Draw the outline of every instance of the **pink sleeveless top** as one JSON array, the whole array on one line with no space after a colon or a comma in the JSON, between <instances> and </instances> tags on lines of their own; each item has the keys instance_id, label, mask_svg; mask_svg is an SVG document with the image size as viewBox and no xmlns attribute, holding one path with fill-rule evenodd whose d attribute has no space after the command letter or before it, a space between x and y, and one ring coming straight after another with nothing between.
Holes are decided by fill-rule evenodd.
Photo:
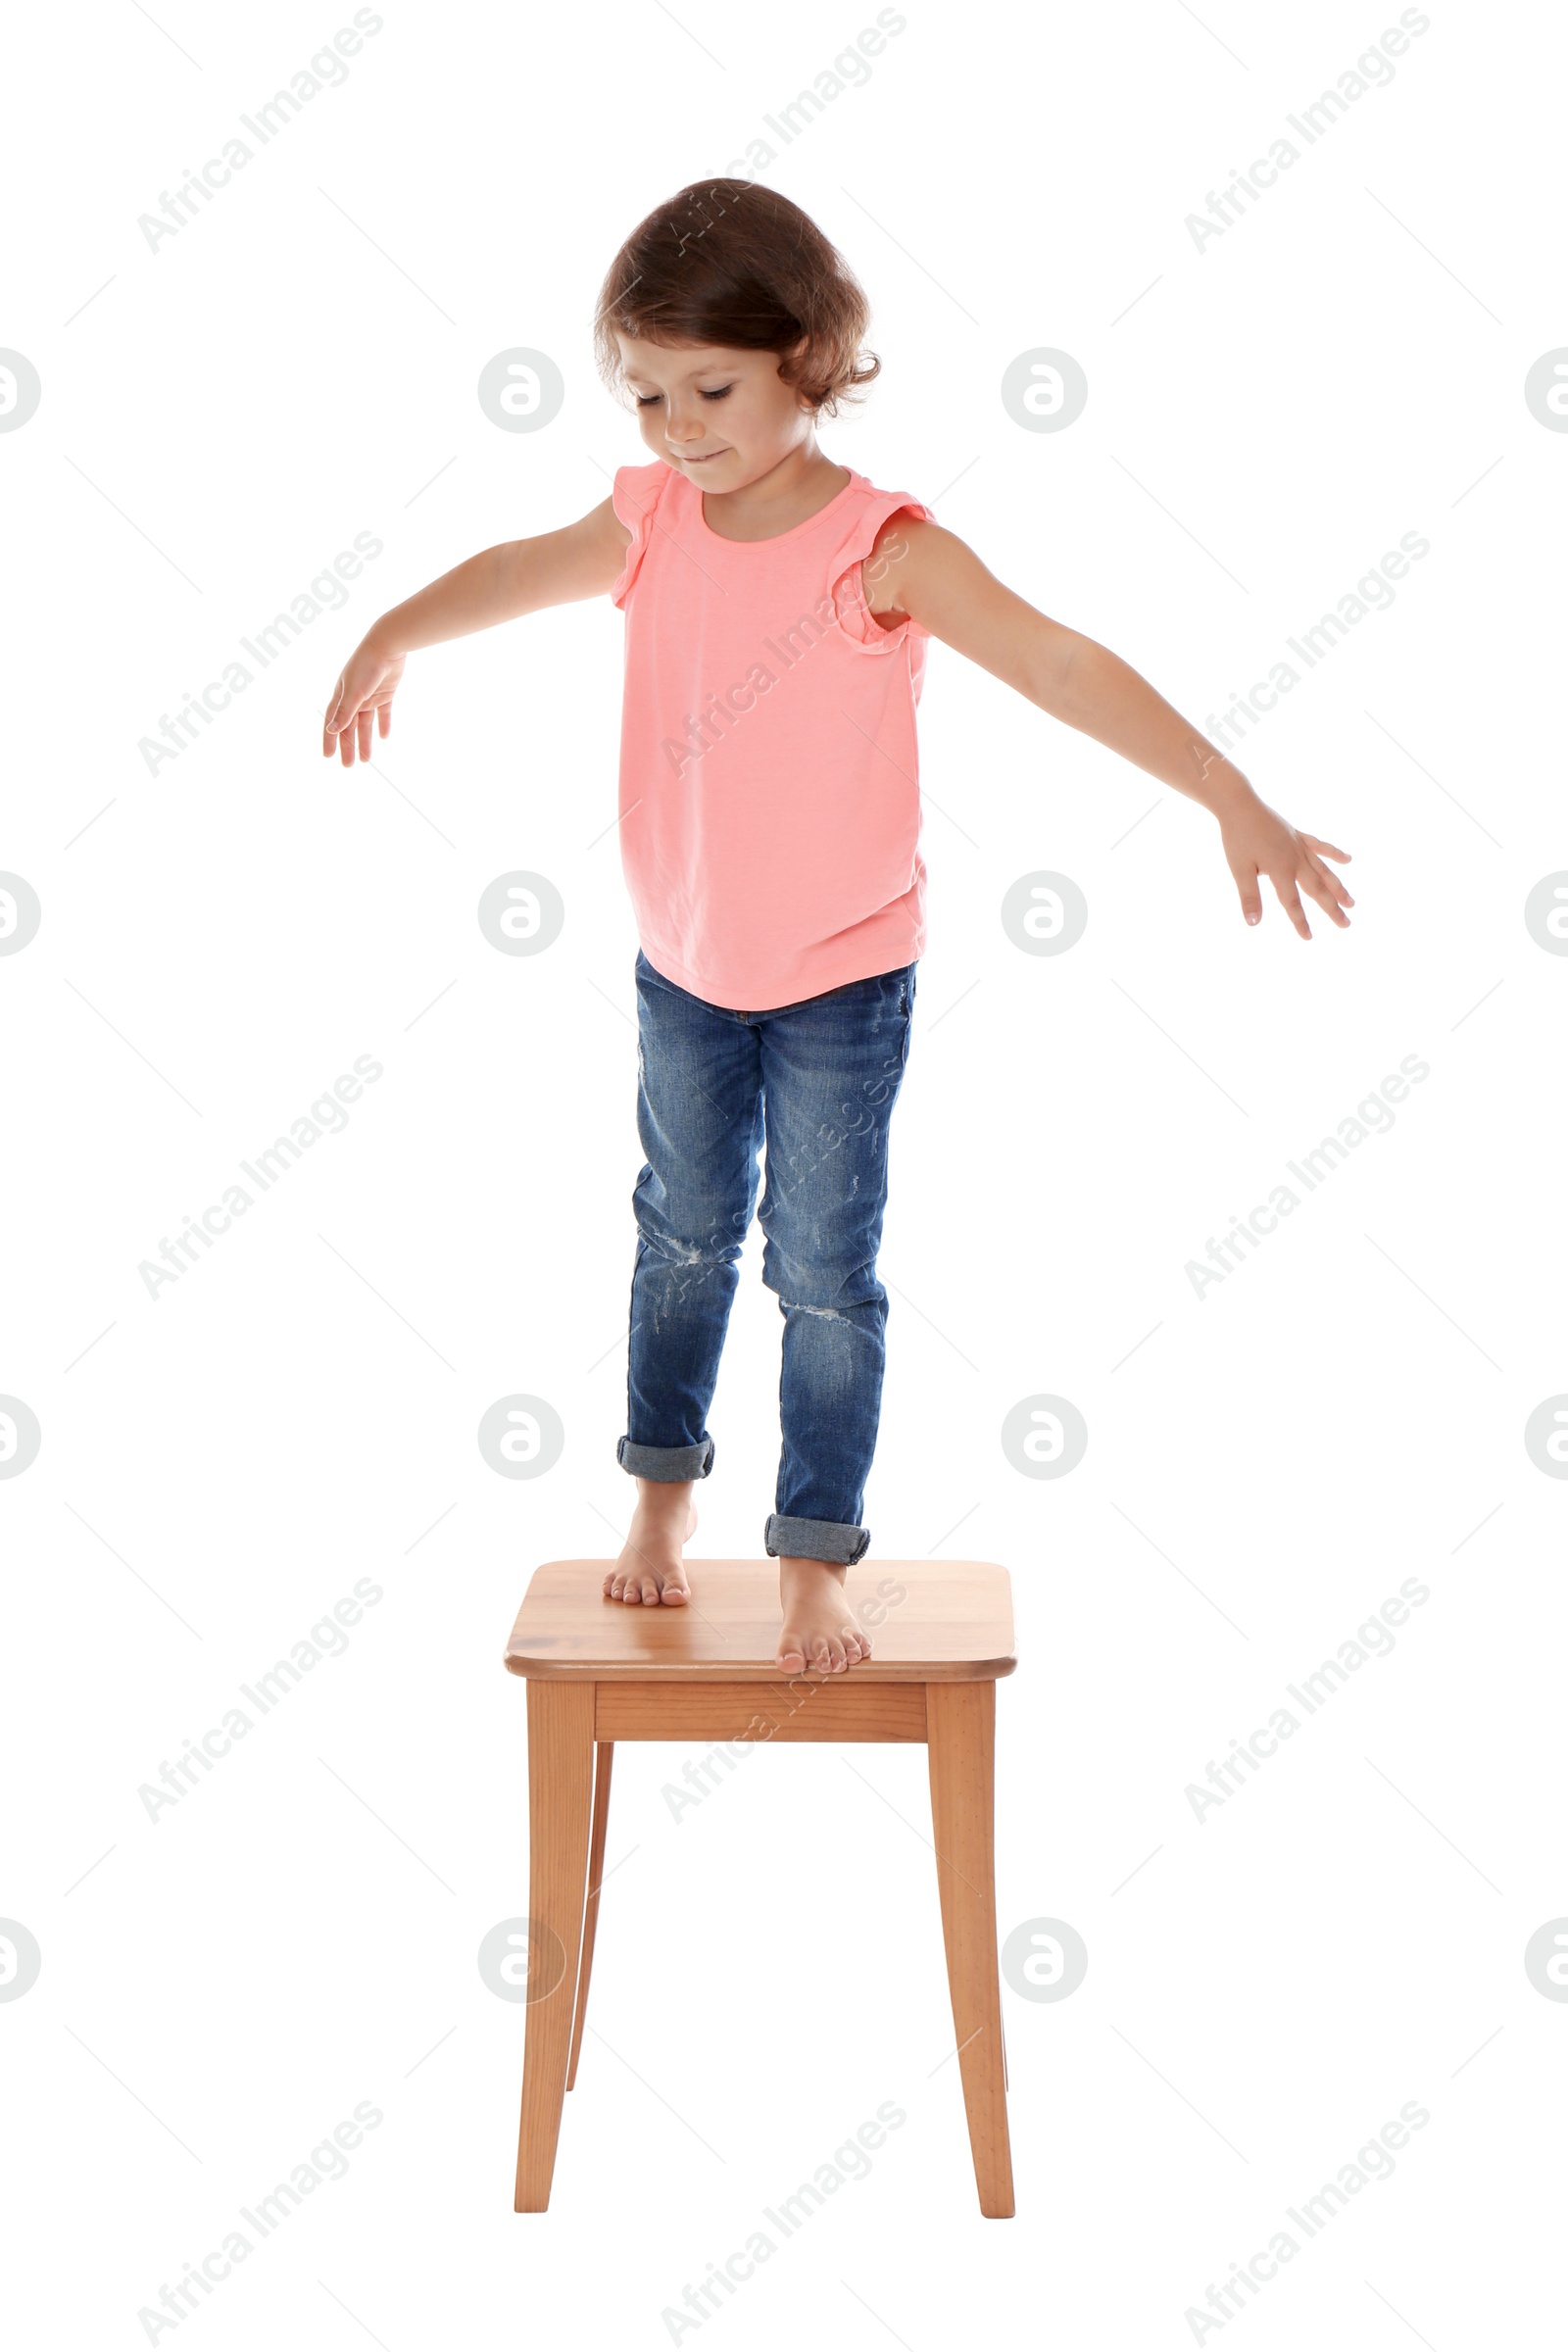
<instances>
[{"instance_id":1,"label":"pink sleeveless top","mask_svg":"<svg viewBox=\"0 0 1568 2352\"><path fill-rule=\"evenodd\" d=\"M911 619L886 631L866 608L859 568L887 518L902 509L930 521L930 510L905 494L877 490L859 473L806 522L765 541L732 542L709 528L698 487L659 460L615 473L612 509L634 536L611 598L626 614L619 828L622 862L645 956L664 978L715 1004L751 1012L772 1009L914 961L926 944L915 715L929 633Z\"/></svg>"}]
</instances>

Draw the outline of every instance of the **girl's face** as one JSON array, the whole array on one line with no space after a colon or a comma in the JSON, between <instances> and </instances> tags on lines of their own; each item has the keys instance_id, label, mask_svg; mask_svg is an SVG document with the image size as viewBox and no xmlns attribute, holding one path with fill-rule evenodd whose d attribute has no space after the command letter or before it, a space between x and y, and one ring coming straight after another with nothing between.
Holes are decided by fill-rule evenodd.
<instances>
[{"instance_id":1,"label":"girl's face","mask_svg":"<svg viewBox=\"0 0 1568 2352\"><path fill-rule=\"evenodd\" d=\"M780 355L716 346L665 345L619 335L617 339L626 382L637 399L641 435L652 454L673 465L704 489L719 493L745 488L773 469L791 451L814 448L813 416L779 375Z\"/></svg>"}]
</instances>

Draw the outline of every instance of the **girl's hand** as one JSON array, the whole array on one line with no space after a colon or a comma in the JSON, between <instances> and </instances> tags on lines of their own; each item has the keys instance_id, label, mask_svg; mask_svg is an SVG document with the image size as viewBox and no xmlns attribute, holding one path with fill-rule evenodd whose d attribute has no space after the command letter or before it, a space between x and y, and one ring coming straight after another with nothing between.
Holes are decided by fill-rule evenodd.
<instances>
[{"instance_id":1,"label":"girl's hand","mask_svg":"<svg viewBox=\"0 0 1568 2352\"><path fill-rule=\"evenodd\" d=\"M355 764L356 742L360 759L368 762L375 724L382 738L389 734L392 699L404 673L405 656L386 654L375 647L372 633L355 651L338 681L324 719L322 755L330 759L335 745L345 768Z\"/></svg>"},{"instance_id":2,"label":"girl's hand","mask_svg":"<svg viewBox=\"0 0 1568 2352\"><path fill-rule=\"evenodd\" d=\"M1237 884L1245 919L1252 925L1262 917L1258 875L1266 874L1288 916L1303 940L1312 937L1300 900L1301 891L1314 900L1340 928L1349 927L1343 909L1355 904L1342 881L1323 864L1324 857L1347 862L1350 854L1297 830L1250 791L1246 800L1217 811L1226 860Z\"/></svg>"}]
</instances>

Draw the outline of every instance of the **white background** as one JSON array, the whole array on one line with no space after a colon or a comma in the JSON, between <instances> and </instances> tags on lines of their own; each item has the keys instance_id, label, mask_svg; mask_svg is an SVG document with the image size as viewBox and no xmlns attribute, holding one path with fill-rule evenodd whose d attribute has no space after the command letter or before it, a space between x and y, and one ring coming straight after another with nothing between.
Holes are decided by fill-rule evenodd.
<instances>
[{"instance_id":1,"label":"white background","mask_svg":"<svg viewBox=\"0 0 1568 2352\"><path fill-rule=\"evenodd\" d=\"M633 932L612 834L622 620L605 600L416 657L373 771L322 762L318 717L341 661L376 612L477 548L576 517L646 453L591 368L593 298L616 244L658 200L728 165L876 14L609 0L590 14L392 4L349 71L156 253L136 224L350 18L300 0L245 13L168 0L36 13L12 34L5 170L12 249L0 337L40 370L39 413L1 443L10 695L1 861L42 900L37 939L0 966L9 1116L2 1389L39 1416L39 1458L3 1485L7 1836L0 1908L39 1940L39 1982L1 2012L18 2341L141 2344L139 2314L364 2100L384 2122L164 2343L668 2343L662 2312L888 2099L908 2123L690 2342L931 2348L963 2334L1100 2347L1193 2342L1187 2313L1410 2100L1431 2122L1212 2341L1461 2348L1536 2338L1562 2194L1563 2007L1526 1980L1526 1938L1567 1909L1561 1818L1562 1487L1526 1456L1525 1416L1566 1387L1559 1221L1564 964L1526 934L1525 894L1565 863L1557 697L1564 439L1526 409L1526 370L1567 338L1560 231L1561 28L1534 10L1435 7L1396 69L1201 253L1183 222L1398 19L1368 5L1018 11L928 4L764 175L821 222L867 285L884 371L861 416L823 428L829 454L925 501L1023 596L1121 652L1200 726L1412 530L1431 550L1237 754L1265 800L1352 852L1353 928L1245 927L1209 817L934 645L921 717L931 911L882 1262L893 1296L884 1427L866 1508L877 1557L995 1559L1013 1576L1020 1669L999 1688L999 1912L1070 1922L1091 1957L1069 2000L1006 2000L1018 2219L979 2220L950 2034L921 1751L765 1749L677 1825L661 1793L687 1750L621 1750L590 2032L546 2218L510 2212L523 2017L479 1980L479 1938L526 1907L524 1693L499 1657L532 1567L617 1548L634 1135ZM721 1383L697 1557L758 1555L775 1467L778 1319L752 1239ZM1408 1054L1431 1076L1242 1268L1199 1299L1183 1269ZM364 1054L384 1067L350 1116L155 1302L136 1270ZM151 777L136 746L363 531L385 552L197 743ZM1411 1576L1430 1593L1399 1634L1227 1803L1197 1819L1185 1791ZM137 1792L364 1577L383 1592L349 1641L156 1823ZM514 867L552 877L567 921L547 955L498 956L474 919L485 884ZM567 394L548 430L499 432L474 397L485 361L517 344L555 357ZM514 1391L549 1398L567 1433L548 1477L501 1480L474 1443L480 1413ZM1041 867L1077 880L1091 920L1069 955L1024 956L1000 926L1004 891ZM1004 1412L1037 1392L1071 1397L1091 1435L1070 1477L1024 1479L1000 1449ZM1091 397L1069 431L1023 431L998 396L1006 365L1040 345L1077 357Z\"/></svg>"}]
</instances>

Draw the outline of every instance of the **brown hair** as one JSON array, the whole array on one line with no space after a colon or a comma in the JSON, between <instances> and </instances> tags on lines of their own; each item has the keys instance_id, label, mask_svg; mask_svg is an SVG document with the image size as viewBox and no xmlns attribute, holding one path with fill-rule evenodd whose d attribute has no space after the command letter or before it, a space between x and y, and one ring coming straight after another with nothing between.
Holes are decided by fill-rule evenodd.
<instances>
[{"instance_id":1,"label":"brown hair","mask_svg":"<svg viewBox=\"0 0 1568 2352\"><path fill-rule=\"evenodd\" d=\"M853 398L880 372L881 360L861 347L870 319L866 296L843 257L803 210L770 188L746 179L724 178L692 184L662 204L637 226L616 254L601 290L593 333L597 364L607 386L618 390L622 376L615 332L663 345L715 345L780 354L780 374L814 412L836 416L841 399ZM805 346L793 360L784 356L804 340Z\"/></svg>"}]
</instances>

